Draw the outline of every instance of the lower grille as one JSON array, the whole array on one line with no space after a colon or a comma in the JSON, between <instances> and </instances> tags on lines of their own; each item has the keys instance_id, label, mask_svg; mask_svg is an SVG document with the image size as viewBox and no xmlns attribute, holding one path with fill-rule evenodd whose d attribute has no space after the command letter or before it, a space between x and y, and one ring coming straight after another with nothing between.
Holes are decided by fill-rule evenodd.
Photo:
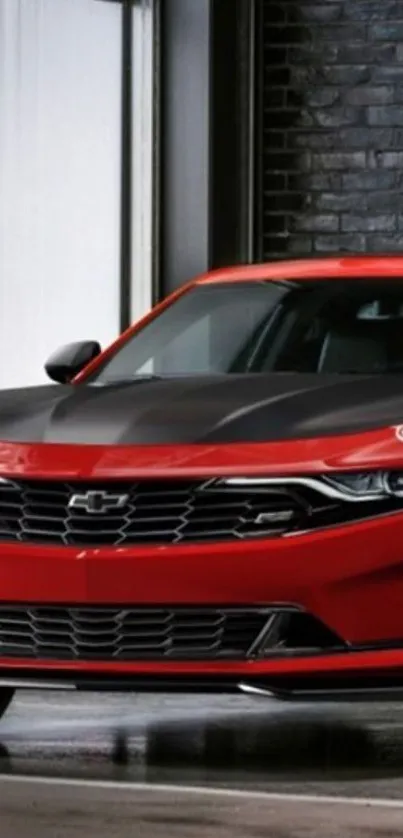
<instances>
[{"instance_id":1,"label":"lower grille","mask_svg":"<svg viewBox=\"0 0 403 838\"><path fill-rule=\"evenodd\" d=\"M310 614L290 606L280 607L273 605L268 607L208 608L204 607L152 608L148 607L134 608L93 607L85 608L49 606L0 606L0 658L14 658L62 661L121 661L132 662L144 660L241 660L259 657L297 656L344 648L345 642Z\"/></svg>"},{"instance_id":2,"label":"lower grille","mask_svg":"<svg viewBox=\"0 0 403 838\"><path fill-rule=\"evenodd\" d=\"M66 661L112 661L245 659L274 612L268 608L120 608L103 607L81 608L1 606L0 611L0 657Z\"/></svg>"}]
</instances>

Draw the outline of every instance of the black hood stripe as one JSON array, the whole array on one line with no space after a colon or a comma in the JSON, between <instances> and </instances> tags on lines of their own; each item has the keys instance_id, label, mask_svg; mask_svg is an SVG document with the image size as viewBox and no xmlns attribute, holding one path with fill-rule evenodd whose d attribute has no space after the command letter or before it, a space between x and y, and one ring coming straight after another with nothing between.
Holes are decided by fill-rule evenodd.
<instances>
[{"instance_id":1,"label":"black hood stripe","mask_svg":"<svg viewBox=\"0 0 403 838\"><path fill-rule=\"evenodd\" d=\"M82 384L73 386L49 386L0 392L0 441L114 445L150 445L165 444L265 442L350 434L386 426L403 424L403 377L398 375L378 376L328 376L278 373L267 375L205 376L175 379L142 380L134 383L102 387Z\"/></svg>"}]
</instances>

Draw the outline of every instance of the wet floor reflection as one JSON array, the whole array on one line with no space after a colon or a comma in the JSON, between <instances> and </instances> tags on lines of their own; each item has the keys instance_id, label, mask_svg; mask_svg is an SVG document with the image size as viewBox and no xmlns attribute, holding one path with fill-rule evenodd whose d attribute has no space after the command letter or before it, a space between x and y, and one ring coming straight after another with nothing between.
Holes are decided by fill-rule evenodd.
<instances>
[{"instance_id":1,"label":"wet floor reflection","mask_svg":"<svg viewBox=\"0 0 403 838\"><path fill-rule=\"evenodd\" d=\"M179 724L163 724L151 726L148 732L145 756L147 764L151 766L166 765L195 765L237 771L241 768L269 773L278 772L346 769L375 767L378 762L377 743L367 728L358 724L332 719L328 721L301 717L282 719L265 718L262 713L257 716L240 715L231 719L183 725Z\"/></svg>"},{"instance_id":2,"label":"wet floor reflection","mask_svg":"<svg viewBox=\"0 0 403 838\"><path fill-rule=\"evenodd\" d=\"M158 781L173 777L175 782L196 783L202 782L263 787L268 784L300 783L355 783L370 779L380 781L403 777L403 710L399 705L299 706L241 700L239 704L232 700L189 700L185 697L168 697L48 696L26 694L0 724L0 772L15 772Z\"/></svg>"}]
</instances>

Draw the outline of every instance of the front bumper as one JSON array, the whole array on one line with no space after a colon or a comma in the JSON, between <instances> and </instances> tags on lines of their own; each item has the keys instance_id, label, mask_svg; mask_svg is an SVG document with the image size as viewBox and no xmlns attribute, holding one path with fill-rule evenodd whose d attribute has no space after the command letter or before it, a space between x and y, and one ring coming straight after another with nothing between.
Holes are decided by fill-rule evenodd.
<instances>
[{"instance_id":1,"label":"front bumper","mask_svg":"<svg viewBox=\"0 0 403 838\"><path fill-rule=\"evenodd\" d=\"M32 660L0 658L0 683L47 683L86 688L147 689L238 689L241 683L288 692L297 689L328 690L334 682L340 687L356 685L371 689L375 686L398 687L403 670L403 515L399 513L354 524L292 537L219 544L110 549L82 549L0 544L0 587L2 604L105 606L236 606L263 607L273 603L294 605L305 610L323 623L349 646L347 650L259 659L176 661L82 661Z\"/></svg>"}]
</instances>

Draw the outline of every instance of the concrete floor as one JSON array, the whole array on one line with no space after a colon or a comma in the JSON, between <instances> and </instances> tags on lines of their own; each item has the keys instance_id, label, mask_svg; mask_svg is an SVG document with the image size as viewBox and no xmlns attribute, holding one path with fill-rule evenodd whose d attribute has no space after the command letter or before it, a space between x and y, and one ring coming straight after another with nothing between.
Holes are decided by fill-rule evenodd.
<instances>
[{"instance_id":1,"label":"concrete floor","mask_svg":"<svg viewBox=\"0 0 403 838\"><path fill-rule=\"evenodd\" d=\"M364 835L368 838L399 838L402 834L403 808L358 805L349 801L326 802L249 797L236 795L199 793L174 789L169 791L156 788L83 785L49 784L3 780L0 784L0 833L8 838L80 838L90 836L101 838L189 838L261 838L268 836L272 838L314 838L318 836L322 838L351 838Z\"/></svg>"}]
</instances>

